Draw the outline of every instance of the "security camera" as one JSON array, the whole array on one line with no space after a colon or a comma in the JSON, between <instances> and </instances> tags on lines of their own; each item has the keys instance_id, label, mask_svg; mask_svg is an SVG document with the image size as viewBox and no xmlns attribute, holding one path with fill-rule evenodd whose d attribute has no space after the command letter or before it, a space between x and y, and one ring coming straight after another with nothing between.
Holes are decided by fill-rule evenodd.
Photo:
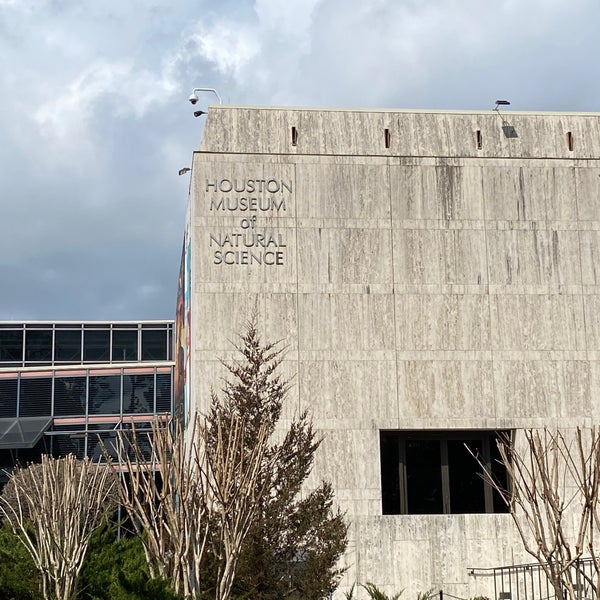
<instances>
[{"instance_id":1,"label":"security camera","mask_svg":"<svg viewBox=\"0 0 600 600\"><path fill-rule=\"evenodd\" d=\"M195 94L191 94L193 95L190 95L189 99L188 99L191 104L194 105L198 102L198 98Z\"/></svg>"}]
</instances>

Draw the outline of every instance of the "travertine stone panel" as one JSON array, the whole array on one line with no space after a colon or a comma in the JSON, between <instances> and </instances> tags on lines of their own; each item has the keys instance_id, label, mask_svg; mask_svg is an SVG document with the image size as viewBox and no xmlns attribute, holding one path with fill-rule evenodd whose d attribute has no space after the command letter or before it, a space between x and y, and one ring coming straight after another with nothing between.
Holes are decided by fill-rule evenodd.
<instances>
[{"instance_id":1,"label":"travertine stone panel","mask_svg":"<svg viewBox=\"0 0 600 600\"><path fill-rule=\"evenodd\" d=\"M492 361L428 360L412 360L398 362L398 381L399 413L402 418L430 418L437 419L447 427L452 427L452 420L466 418L492 418L496 416L493 383Z\"/></svg>"},{"instance_id":2,"label":"travertine stone panel","mask_svg":"<svg viewBox=\"0 0 600 600\"><path fill-rule=\"evenodd\" d=\"M523 421L523 426L535 426L540 425L549 418L556 418L560 404L560 395L564 388L563 383L562 362L555 361L521 360L501 361L497 360L494 364L494 384L496 403L496 414L498 418L506 417L514 419L533 419Z\"/></svg>"},{"instance_id":3,"label":"travertine stone panel","mask_svg":"<svg viewBox=\"0 0 600 600\"><path fill-rule=\"evenodd\" d=\"M347 350L351 351L370 350L394 350L393 296L389 294L298 294L299 340L300 348L304 350Z\"/></svg>"},{"instance_id":4,"label":"travertine stone panel","mask_svg":"<svg viewBox=\"0 0 600 600\"><path fill-rule=\"evenodd\" d=\"M585 314L585 325L587 346L589 350L600 351L600 295L589 295L584 295L583 298Z\"/></svg>"},{"instance_id":5,"label":"travertine stone panel","mask_svg":"<svg viewBox=\"0 0 600 600\"><path fill-rule=\"evenodd\" d=\"M323 436L323 440L315 456L314 468L308 483L309 487L316 487L322 479L330 480L335 488L341 490L365 490L381 488L380 477L379 458L373 464L370 457L377 457L379 453L379 432L375 427L370 430L320 430ZM366 464L372 464L371 468L364 468Z\"/></svg>"},{"instance_id":6,"label":"travertine stone panel","mask_svg":"<svg viewBox=\"0 0 600 600\"><path fill-rule=\"evenodd\" d=\"M526 197L523 169L511 165L502 167L487 167L483 173L483 187L485 202L486 218L495 220L502 219L516 220L521 219L543 219L545 215L543 209L533 201Z\"/></svg>"},{"instance_id":7,"label":"travertine stone panel","mask_svg":"<svg viewBox=\"0 0 600 600\"><path fill-rule=\"evenodd\" d=\"M346 229L328 228L308 229L298 230L298 247L303 249L298 256L298 280L305 284L392 284L392 266L391 237L389 229Z\"/></svg>"},{"instance_id":8,"label":"travertine stone panel","mask_svg":"<svg viewBox=\"0 0 600 600\"><path fill-rule=\"evenodd\" d=\"M396 326L397 348L401 350L482 350L490 348L490 332L488 295L416 294L396 294Z\"/></svg>"},{"instance_id":9,"label":"travertine stone panel","mask_svg":"<svg viewBox=\"0 0 600 600\"><path fill-rule=\"evenodd\" d=\"M246 323L256 309L258 328L265 340L274 341L281 340L287 348L297 349L297 328L296 297L291 294L238 294L228 293L212 294L205 293L197 296L192 310L194 315L210 315L211 317L202 320L202 325L192 329L193 340L195 352L206 352L213 353L232 350L231 342L243 330Z\"/></svg>"},{"instance_id":10,"label":"travertine stone panel","mask_svg":"<svg viewBox=\"0 0 600 600\"><path fill-rule=\"evenodd\" d=\"M489 283L500 285L528 284L538 285L581 284L581 272L579 266L579 240L577 231L553 230L538 230L490 230L486 231L489 268Z\"/></svg>"},{"instance_id":11,"label":"travertine stone panel","mask_svg":"<svg viewBox=\"0 0 600 600\"><path fill-rule=\"evenodd\" d=\"M298 214L299 218L334 219L381 219L390 217L390 208L389 177L386 168L380 165L360 164L312 164L300 163L296 167Z\"/></svg>"},{"instance_id":12,"label":"travertine stone panel","mask_svg":"<svg viewBox=\"0 0 600 600\"><path fill-rule=\"evenodd\" d=\"M590 363L587 361L567 361L562 364L562 369L563 385L560 398L559 415L562 419L569 419L578 426L589 426L591 423L590 419L595 415L592 414L593 398L591 388L592 385ZM561 426L568 424L564 420Z\"/></svg>"},{"instance_id":13,"label":"travertine stone panel","mask_svg":"<svg viewBox=\"0 0 600 600\"><path fill-rule=\"evenodd\" d=\"M579 168L575 169L578 215L580 221L600 221L600 202L597 201L600 197L600 168L586 165L585 168Z\"/></svg>"},{"instance_id":14,"label":"travertine stone panel","mask_svg":"<svg viewBox=\"0 0 600 600\"><path fill-rule=\"evenodd\" d=\"M539 295L495 294L490 296L493 349L498 350L584 350L586 346L582 297L573 295Z\"/></svg>"},{"instance_id":15,"label":"travertine stone panel","mask_svg":"<svg viewBox=\"0 0 600 600\"><path fill-rule=\"evenodd\" d=\"M392 203L392 214L395 219L408 220L480 220L484 218L480 167L457 165L426 166L414 165L412 166L395 166L390 168Z\"/></svg>"},{"instance_id":16,"label":"travertine stone panel","mask_svg":"<svg viewBox=\"0 0 600 600\"><path fill-rule=\"evenodd\" d=\"M547 215L547 219L551 221L576 222L578 217L577 210L577 192L575 180L575 174L576 170L572 167L554 167L556 168L537 169L540 173L540 177L545 177L547 181L547 193L545 197Z\"/></svg>"},{"instance_id":17,"label":"travertine stone panel","mask_svg":"<svg viewBox=\"0 0 600 600\"><path fill-rule=\"evenodd\" d=\"M485 235L483 231L473 230L406 229L394 231L394 263L395 283L400 285L411 284L483 284L487 283L487 272L485 242Z\"/></svg>"},{"instance_id":18,"label":"travertine stone panel","mask_svg":"<svg viewBox=\"0 0 600 600\"><path fill-rule=\"evenodd\" d=\"M583 285L600 285L600 230L587 230L583 229L579 231L581 264L582 280Z\"/></svg>"},{"instance_id":19,"label":"travertine stone panel","mask_svg":"<svg viewBox=\"0 0 600 600\"><path fill-rule=\"evenodd\" d=\"M591 425L597 425L600 419L600 403L594 400L600 397L600 359L589 360L589 372L590 398L592 401L589 409L591 413Z\"/></svg>"},{"instance_id":20,"label":"travertine stone panel","mask_svg":"<svg viewBox=\"0 0 600 600\"><path fill-rule=\"evenodd\" d=\"M485 212L487 220L530 221L569 221L577 218L574 170L566 168L550 168L540 165L529 167L507 164L503 166L489 166L483 169L483 186L485 202Z\"/></svg>"},{"instance_id":21,"label":"travertine stone panel","mask_svg":"<svg viewBox=\"0 0 600 600\"><path fill-rule=\"evenodd\" d=\"M320 360L316 361L300 361L298 368L298 379L301 405L309 410L314 420L324 429L353 429L392 428L397 427L398 415L396 379L388 375L396 370L396 361L371 360L367 361Z\"/></svg>"}]
</instances>

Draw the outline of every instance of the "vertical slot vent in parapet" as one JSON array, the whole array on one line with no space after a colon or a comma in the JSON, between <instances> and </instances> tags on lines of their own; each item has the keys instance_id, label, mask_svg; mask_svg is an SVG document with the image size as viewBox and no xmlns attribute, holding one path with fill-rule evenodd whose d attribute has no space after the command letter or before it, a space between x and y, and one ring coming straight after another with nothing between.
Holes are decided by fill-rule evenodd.
<instances>
[{"instance_id":1,"label":"vertical slot vent in parapet","mask_svg":"<svg viewBox=\"0 0 600 600\"><path fill-rule=\"evenodd\" d=\"M482 149L482 135L481 130L476 130L476 148L478 149Z\"/></svg>"},{"instance_id":2,"label":"vertical slot vent in parapet","mask_svg":"<svg viewBox=\"0 0 600 600\"><path fill-rule=\"evenodd\" d=\"M573 151L574 147L574 142L573 135L571 131L568 131L566 134L567 145L569 151Z\"/></svg>"},{"instance_id":3,"label":"vertical slot vent in parapet","mask_svg":"<svg viewBox=\"0 0 600 600\"><path fill-rule=\"evenodd\" d=\"M291 132L291 140L292 146L297 146L298 138L298 131L296 127L292 125Z\"/></svg>"},{"instance_id":4,"label":"vertical slot vent in parapet","mask_svg":"<svg viewBox=\"0 0 600 600\"><path fill-rule=\"evenodd\" d=\"M389 128L385 128L384 131L384 136L385 148L390 148L391 140L391 133Z\"/></svg>"}]
</instances>

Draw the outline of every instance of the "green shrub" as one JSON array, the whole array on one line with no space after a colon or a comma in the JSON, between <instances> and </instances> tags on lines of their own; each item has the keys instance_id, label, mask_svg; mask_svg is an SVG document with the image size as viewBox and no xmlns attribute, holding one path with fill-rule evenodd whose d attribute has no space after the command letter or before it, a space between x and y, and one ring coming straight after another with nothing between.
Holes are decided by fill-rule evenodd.
<instances>
[{"instance_id":1,"label":"green shrub","mask_svg":"<svg viewBox=\"0 0 600 600\"><path fill-rule=\"evenodd\" d=\"M398 600L402 594L404 590L399 592L393 596L389 596L380 590L371 582L366 583L361 585L367 592L372 600Z\"/></svg>"},{"instance_id":2,"label":"green shrub","mask_svg":"<svg viewBox=\"0 0 600 600\"><path fill-rule=\"evenodd\" d=\"M168 582L160 579L151 579L147 566L141 542L138 538L126 537L116 540L116 529L114 525L106 525L95 533L92 538L82 573L79 598L83 600L180 600L179 596L172 591Z\"/></svg>"},{"instance_id":3,"label":"green shrub","mask_svg":"<svg viewBox=\"0 0 600 600\"><path fill-rule=\"evenodd\" d=\"M0 600L37 600L42 598L39 589L39 580L38 573L29 554L19 539L8 526L4 525L0 529Z\"/></svg>"}]
</instances>

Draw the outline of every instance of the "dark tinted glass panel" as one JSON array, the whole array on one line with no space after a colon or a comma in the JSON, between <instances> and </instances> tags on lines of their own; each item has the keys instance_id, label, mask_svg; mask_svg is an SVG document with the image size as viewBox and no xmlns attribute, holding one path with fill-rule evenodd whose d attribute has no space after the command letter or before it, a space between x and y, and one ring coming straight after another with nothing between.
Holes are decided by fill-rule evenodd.
<instances>
[{"instance_id":1,"label":"dark tinted glass panel","mask_svg":"<svg viewBox=\"0 0 600 600\"><path fill-rule=\"evenodd\" d=\"M171 412L171 374L157 374L156 381L157 390L156 391L156 412Z\"/></svg>"},{"instance_id":2,"label":"dark tinted glass panel","mask_svg":"<svg viewBox=\"0 0 600 600\"><path fill-rule=\"evenodd\" d=\"M80 416L85 415L86 383L86 378L82 376L78 377L60 377L55 379L54 384L54 414L57 416Z\"/></svg>"},{"instance_id":3,"label":"dark tinted glass panel","mask_svg":"<svg viewBox=\"0 0 600 600\"><path fill-rule=\"evenodd\" d=\"M55 361L81 361L81 330L56 330L55 335Z\"/></svg>"},{"instance_id":4,"label":"dark tinted glass panel","mask_svg":"<svg viewBox=\"0 0 600 600\"><path fill-rule=\"evenodd\" d=\"M48 454L50 451L50 442L49 437L43 435L33 448L22 448L17 450L17 461L19 465L26 466L30 463L40 463L42 454Z\"/></svg>"},{"instance_id":5,"label":"dark tinted glass panel","mask_svg":"<svg viewBox=\"0 0 600 600\"><path fill-rule=\"evenodd\" d=\"M25 343L25 358L26 362L35 362L50 363L52 359L52 331L48 330L44 331L30 330L26 330Z\"/></svg>"},{"instance_id":6,"label":"dark tinted glass panel","mask_svg":"<svg viewBox=\"0 0 600 600\"><path fill-rule=\"evenodd\" d=\"M118 440L116 431L113 432L114 424L103 424L91 425L88 438L87 456L96 462L104 462L106 453L115 460L118 458L117 449Z\"/></svg>"},{"instance_id":7,"label":"dark tinted glass panel","mask_svg":"<svg viewBox=\"0 0 600 600\"><path fill-rule=\"evenodd\" d=\"M19 416L51 416L51 388L52 382L51 378L28 378L21 380L19 412Z\"/></svg>"},{"instance_id":8,"label":"dark tinted glass panel","mask_svg":"<svg viewBox=\"0 0 600 600\"><path fill-rule=\"evenodd\" d=\"M400 497L399 466L399 440L397 435L382 432L380 437L382 492L382 508L383 514L400 514L401 510Z\"/></svg>"},{"instance_id":9,"label":"dark tinted glass panel","mask_svg":"<svg viewBox=\"0 0 600 600\"><path fill-rule=\"evenodd\" d=\"M52 455L55 457L65 456L72 453L81 460L85 455L85 434L76 429L77 426L55 426L53 430L64 432L59 435L55 435L51 436L52 448Z\"/></svg>"},{"instance_id":10,"label":"dark tinted glass panel","mask_svg":"<svg viewBox=\"0 0 600 600\"><path fill-rule=\"evenodd\" d=\"M121 378L118 374L108 376L90 376L89 383L88 410L89 414L120 414L120 394Z\"/></svg>"},{"instance_id":11,"label":"dark tinted glass panel","mask_svg":"<svg viewBox=\"0 0 600 600\"><path fill-rule=\"evenodd\" d=\"M17 387L18 383L16 378L9 380L0 380L0 418L16 417L17 395Z\"/></svg>"},{"instance_id":12,"label":"dark tinted glass panel","mask_svg":"<svg viewBox=\"0 0 600 600\"><path fill-rule=\"evenodd\" d=\"M142 330L142 360L148 361L155 360L167 360L167 334L166 330Z\"/></svg>"},{"instance_id":13,"label":"dark tinted glass panel","mask_svg":"<svg viewBox=\"0 0 600 600\"><path fill-rule=\"evenodd\" d=\"M450 512L458 514L467 513L485 513L484 481L481 475L481 469L476 461L465 447L465 443L477 456L482 456L482 440L450 440L447 442L450 494Z\"/></svg>"},{"instance_id":14,"label":"dark tinted glass panel","mask_svg":"<svg viewBox=\"0 0 600 600\"><path fill-rule=\"evenodd\" d=\"M0 330L0 362L22 362L23 358L22 354L23 348L23 334L22 330Z\"/></svg>"},{"instance_id":15,"label":"dark tinted glass panel","mask_svg":"<svg viewBox=\"0 0 600 600\"><path fill-rule=\"evenodd\" d=\"M89 362L95 362L108 361L110 354L110 330L93 330L84 329L84 361Z\"/></svg>"},{"instance_id":16,"label":"dark tinted glass panel","mask_svg":"<svg viewBox=\"0 0 600 600\"><path fill-rule=\"evenodd\" d=\"M437 514L443 512L443 497L442 490L440 440L406 440L406 470L408 510L409 514Z\"/></svg>"},{"instance_id":17,"label":"dark tinted glass panel","mask_svg":"<svg viewBox=\"0 0 600 600\"><path fill-rule=\"evenodd\" d=\"M124 375L123 380L124 389L123 394L123 412L131 414L140 413L149 413L153 412L154 406L154 375Z\"/></svg>"},{"instance_id":18,"label":"dark tinted glass panel","mask_svg":"<svg viewBox=\"0 0 600 600\"><path fill-rule=\"evenodd\" d=\"M510 443L510 433L507 431L490 436L490 445L491 467L492 474L496 481L498 481L503 488L507 490L509 483L506 468L503 464L498 446L498 441L506 443ZM508 507L498 492L493 488L492 492L493 496L493 511L499 513L504 513L508 512Z\"/></svg>"},{"instance_id":19,"label":"dark tinted glass panel","mask_svg":"<svg viewBox=\"0 0 600 600\"><path fill-rule=\"evenodd\" d=\"M119 330L113 329L112 361L137 361L138 334L137 330Z\"/></svg>"}]
</instances>

